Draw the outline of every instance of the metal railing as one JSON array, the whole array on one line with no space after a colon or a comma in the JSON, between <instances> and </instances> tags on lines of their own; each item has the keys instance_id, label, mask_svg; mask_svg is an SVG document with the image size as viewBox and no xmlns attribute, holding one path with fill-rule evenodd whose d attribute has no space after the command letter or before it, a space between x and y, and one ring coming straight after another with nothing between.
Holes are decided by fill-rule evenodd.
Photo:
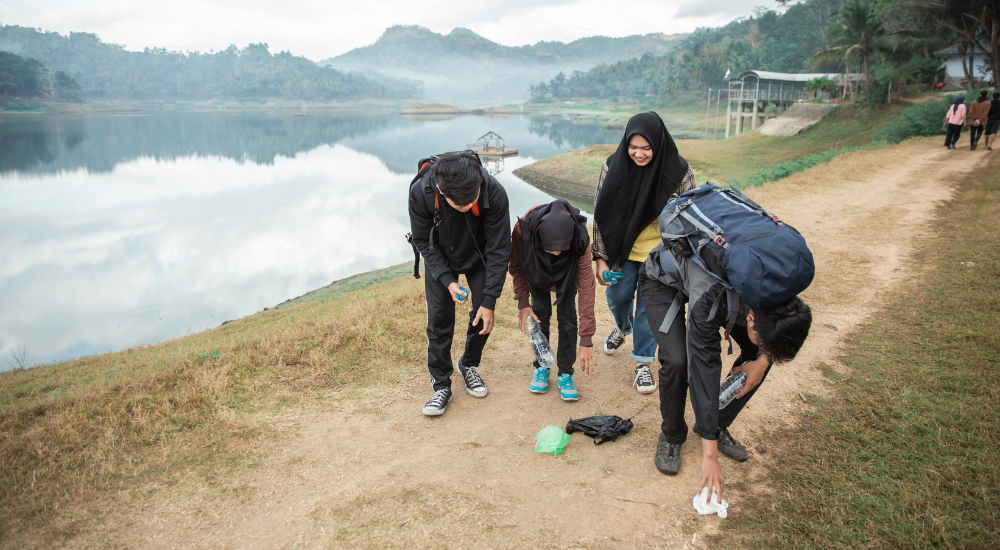
<instances>
[{"instance_id":1,"label":"metal railing","mask_svg":"<svg viewBox=\"0 0 1000 550\"><path fill-rule=\"evenodd\" d=\"M729 90L729 100L761 100L794 101L802 99L812 99L812 94L803 90Z\"/></svg>"}]
</instances>

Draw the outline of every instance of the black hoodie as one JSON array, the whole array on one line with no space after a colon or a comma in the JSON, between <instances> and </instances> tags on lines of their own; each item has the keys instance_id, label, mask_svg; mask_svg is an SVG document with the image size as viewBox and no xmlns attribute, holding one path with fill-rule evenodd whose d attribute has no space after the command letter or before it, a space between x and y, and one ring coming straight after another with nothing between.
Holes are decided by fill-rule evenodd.
<instances>
[{"instance_id":1,"label":"black hoodie","mask_svg":"<svg viewBox=\"0 0 1000 550\"><path fill-rule=\"evenodd\" d=\"M438 193L438 204L442 219L437 231L435 249L431 252L428 238L433 224L433 205L429 211L421 179L411 186L409 200L409 213L413 243L425 261L425 276L431 277L446 287L457 280L457 274L475 272L484 267L484 258L487 277L482 306L492 310L503 289L510 257L510 237L511 231L508 198L504 189L494 177L488 176L486 185L489 207L478 217L471 211L462 213L452 208L442 196Z\"/></svg>"}]
</instances>

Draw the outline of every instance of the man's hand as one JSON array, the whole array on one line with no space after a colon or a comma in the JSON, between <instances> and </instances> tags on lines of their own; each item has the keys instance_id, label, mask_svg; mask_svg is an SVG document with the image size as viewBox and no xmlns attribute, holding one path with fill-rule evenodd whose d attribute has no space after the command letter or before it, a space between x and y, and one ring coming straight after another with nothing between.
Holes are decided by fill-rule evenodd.
<instances>
[{"instance_id":1,"label":"man's hand","mask_svg":"<svg viewBox=\"0 0 1000 550\"><path fill-rule=\"evenodd\" d=\"M724 477L718 461L717 441L702 439L703 447L702 478L702 483L698 490L699 496L705 487L710 488L706 497L706 505L711 502L712 489L714 486L720 503L722 500L724 485Z\"/></svg>"},{"instance_id":2,"label":"man's hand","mask_svg":"<svg viewBox=\"0 0 1000 550\"><path fill-rule=\"evenodd\" d=\"M580 346L578 355L580 368L585 374L589 375L593 373L596 366L596 359L593 346Z\"/></svg>"},{"instance_id":3,"label":"man's hand","mask_svg":"<svg viewBox=\"0 0 1000 550\"><path fill-rule=\"evenodd\" d=\"M737 397L737 399L741 398L754 388L760 384L767 370L769 362L769 356L763 353L756 359L731 370L730 373L743 372L747 375L747 379L742 391Z\"/></svg>"},{"instance_id":4,"label":"man's hand","mask_svg":"<svg viewBox=\"0 0 1000 550\"><path fill-rule=\"evenodd\" d=\"M458 282L453 282L448 286L448 290L451 294L454 302L459 303L465 303L470 296L465 293L461 288Z\"/></svg>"},{"instance_id":5,"label":"man's hand","mask_svg":"<svg viewBox=\"0 0 1000 550\"><path fill-rule=\"evenodd\" d=\"M597 269L596 278L598 283L604 286L609 286L612 284L604 280L603 273L610 270L607 262L603 259L599 257L596 261L596 271Z\"/></svg>"},{"instance_id":6,"label":"man's hand","mask_svg":"<svg viewBox=\"0 0 1000 550\"><path fill-rule=\"evenodd\" d=\"M484 327L479 333L481 335L489 334L492 330L494 326L494 311L490 309L480 306L473 321L473 326L477 326L482 320Z\"/></svg>"},{"instance_id":7,"label":"man's hand","mask_svg":"<svg viewBox=\"0 0 1000 550\"><path fill-rule=\"evenodd\" d=\"M530 307L529 307L519 309L519 328L522 333L525 332L525 321L529 316L535 319L535 321L541 323L537 316Z\"/></svg>"}]
</instances>

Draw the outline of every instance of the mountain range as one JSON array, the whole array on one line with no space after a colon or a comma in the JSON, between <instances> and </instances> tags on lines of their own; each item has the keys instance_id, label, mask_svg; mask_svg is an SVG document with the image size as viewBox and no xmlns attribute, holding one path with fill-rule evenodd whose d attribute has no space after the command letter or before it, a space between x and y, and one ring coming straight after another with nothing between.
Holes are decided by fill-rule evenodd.
<instances>
[{"instance_id":1,"label":"mountain range","mask_svg":"<svg viewBox=\"0 0 1000 550\"><path fill-rule=\"evenodd\" d=\"M529 85L549 79L561 72L569 74L577 70L585 71L599 65L639 57L646 53L659 56L671 50L685 35L669 35L656 33L615 38L597 36L584 38L567 43L553 41L513 47L501 45L464 28L456 28L447 34L440 34L423 27L412 25L397 25L387 29L374 44L357 48L338 56L318 61L319 65L345 71L375 70L390 77L422 80L427 98L477 107L500 102L520 102L529 98Z\"/></svg>"}]
</instances>

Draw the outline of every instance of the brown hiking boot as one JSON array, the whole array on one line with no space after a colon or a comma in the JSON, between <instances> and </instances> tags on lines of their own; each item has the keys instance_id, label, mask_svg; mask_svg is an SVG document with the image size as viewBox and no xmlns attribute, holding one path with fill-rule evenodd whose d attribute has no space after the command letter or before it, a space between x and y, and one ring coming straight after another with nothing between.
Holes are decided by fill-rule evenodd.
<instances>
[{"instance_id":1,"label":"brown hiking boot","mask_svg":"<svg viewBox=\"0 0 1000 550\"><path fill-rule=\"evenodd\" d=\"M739 462L745 461L748 457L748 453L745 447L729 433L728 429L720 427L717 432L717 443L719 451L731 458Z\"/></svg>"}]
</instances>

